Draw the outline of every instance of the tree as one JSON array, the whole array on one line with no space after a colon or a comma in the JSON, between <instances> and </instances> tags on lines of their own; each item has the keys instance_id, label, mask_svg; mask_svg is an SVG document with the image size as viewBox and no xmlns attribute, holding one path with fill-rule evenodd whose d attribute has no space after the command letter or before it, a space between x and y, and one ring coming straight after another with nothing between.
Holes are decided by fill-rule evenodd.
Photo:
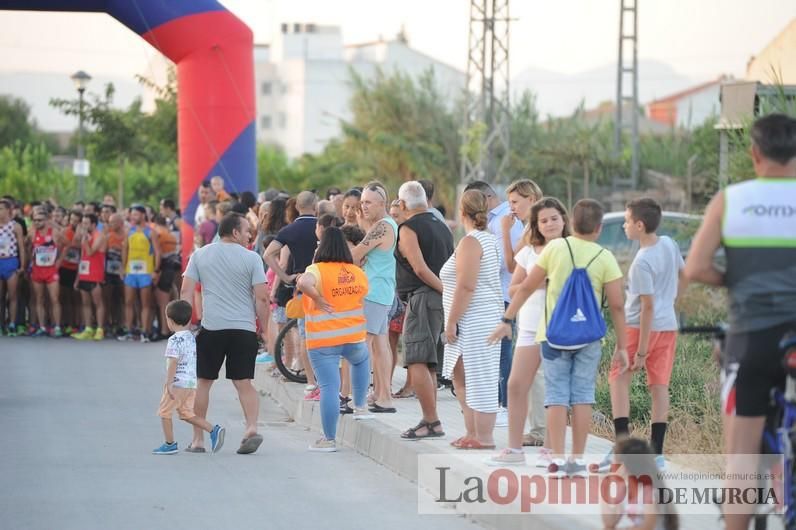
<instances>
[{"instance_id":1,"label":"tree","mask_svg":"<svg viewBox=\"0 0 796 530\"><path fill-rule=\"evenodd\" d=\"M25 101L11 96L3 95L0 98L0 147L8 146L18 142L24 145L37 141L37 131L30 117L30 107Z\"/></svg>"},{"instance_id":2,"label":"tree","mask_svg":"<svg viewBox=\"0 0 796 530\"><path fill-rule=\"evenodd\" d=\"M124 197L131 197L137 202L155 203L162 197L177 197L177 122L175 77L171 71L167 86L159 87L147 79L139 78L141 82L154 90L158 95L153 113L148 115L142 112L140 97L133 101L127 109L121 109L113 107L114 88L112 84L107 85L102 95L90 94L83 106L83 110L88 130L86 137L88 156L92 163L92 174L88 182L88 194L95 197L116 189L118 204L124 204ZM80 104L78 99L53 99L50 104L68 115L79 116Z\"/></svg>"},{"instance_id":3,"label":"tree","mask_svg":"<svg viewBox=\"0 0 796 530\"><path fill-rule=\"evenodd\" d=\"M351 168L349 176L361 183L371 179L377 179L394 189L407 180L426 178L433 181L443 202L453 205L459 173L461 136L458 115L445 102L436 85L433 70L429 70L415 80L400 72L388 76L379 70L373 79L366 80L351 71L353 92L350 102L353 119L343 123L343 135L339 146L332 146L331 154L338 157L337 169L343 160L348 160Z\"/></svg>"}]
</instances>

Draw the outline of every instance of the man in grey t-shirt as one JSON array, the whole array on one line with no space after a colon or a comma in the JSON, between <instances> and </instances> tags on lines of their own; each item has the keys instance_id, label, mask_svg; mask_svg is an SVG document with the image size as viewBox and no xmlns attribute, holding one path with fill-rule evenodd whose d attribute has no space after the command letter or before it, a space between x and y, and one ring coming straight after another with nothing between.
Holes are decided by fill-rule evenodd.
<instances>
[{"instance_id":1,"label":"man in grey t-shirt","mask_svg":"<svg viewBox=\"0 0 796 530\"><path fill-rule=\"evenodd\" d=\"M256 331L256 318L267 323L269 316L269 300L262 260L257 254L246 249L250 234L249 224L245 217L236 213L229 213L221 221L219 228L220 241L200 248L191 257L184 275L181 298L191 304L197 281L202 287L202 326L197 338L197 387L194 412L200 417L205 418L208 406L210 388L218 376L222 364L226 361L226 376L236 388L246 421L246 429L238 454L254 453L262 442L262 436L257 433L259 397L252 384L258 347ZM195 428L192 444L187 450L191 452L204 452L203 430Z\"/></svg>"}]
</instances>

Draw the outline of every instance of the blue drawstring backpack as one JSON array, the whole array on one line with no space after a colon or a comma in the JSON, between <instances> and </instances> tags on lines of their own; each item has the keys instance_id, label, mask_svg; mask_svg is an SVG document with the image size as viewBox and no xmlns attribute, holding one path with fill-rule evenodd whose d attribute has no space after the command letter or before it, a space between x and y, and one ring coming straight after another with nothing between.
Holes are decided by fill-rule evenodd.
<instances>
[{"instance_id":1,"label":"blue drawstring backpack","mask_svg":"<svg viewBox=\"0 0 796 530\"><path fill-rule=\"evenodd\" d=\"M597 259L604 249L601 249L584 268L577 268L572 250L567 238L564 238L572 260L573 270L564 285L547 325L546 334L548 345L557 349L569 350L578 349L602 338L606 333L606 324L595 296L591 281L587 273L588 267Z\"/></svg>"}]
</instances>

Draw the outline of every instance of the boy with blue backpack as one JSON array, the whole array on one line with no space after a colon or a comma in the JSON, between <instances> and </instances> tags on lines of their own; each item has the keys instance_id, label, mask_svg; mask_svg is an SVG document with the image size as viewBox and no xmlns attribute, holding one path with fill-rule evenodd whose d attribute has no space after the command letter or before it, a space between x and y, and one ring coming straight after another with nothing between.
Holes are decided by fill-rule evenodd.
<instances>
[{"instance_id":1,"label":"boy with blue backpack","mask_svg":"<svg viewBox=\"0 0 796 530\"><path fill-rule=\"evenodd\" d=\"M599 202L584 198L574 206L572 217L572 236L552 241L547 245L511 302L504 315L503 322L490 337L490 341L496 341L510 334L513 319L528 297L547 281L546 310L538 327L536 340L541 344L544 365L547 426L553 453L553 461L548 470L551 478L586 477L588 470L583 458L587 436L590 430L598 367L602 352L600 342L606 331L606 325L601 313L601 301L605 300L610 311L617 339L612 362L621 373L628 367L624 309L622 273L613 254L596 243L602 228L603 209ZM572 454L565 460L565 437L568 412L572 410Z\"/></svg>"}]
</instances>

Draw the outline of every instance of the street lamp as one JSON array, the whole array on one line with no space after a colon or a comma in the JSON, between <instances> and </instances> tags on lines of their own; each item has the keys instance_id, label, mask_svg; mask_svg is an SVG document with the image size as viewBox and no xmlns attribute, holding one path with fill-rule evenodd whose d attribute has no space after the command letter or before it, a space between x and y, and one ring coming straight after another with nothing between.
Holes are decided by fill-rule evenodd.
<instances>
[{"instance_id":1,"label":"street lamp","mask_svg":"<svg viewBox=\"0 0 796 530\"><path fill-rule=\"evenodd\" d=\"M78 197L80 201L84 201L84 180L89 172L89 167L85 157L85 148L83 144L84 98L84 93L89 81L91 80L91 76L81 70L72 75L71 78L79 94L79 123L77 147L77 159L75 162L73 171L78 178Z\"/></svg>"}]
</instances>

